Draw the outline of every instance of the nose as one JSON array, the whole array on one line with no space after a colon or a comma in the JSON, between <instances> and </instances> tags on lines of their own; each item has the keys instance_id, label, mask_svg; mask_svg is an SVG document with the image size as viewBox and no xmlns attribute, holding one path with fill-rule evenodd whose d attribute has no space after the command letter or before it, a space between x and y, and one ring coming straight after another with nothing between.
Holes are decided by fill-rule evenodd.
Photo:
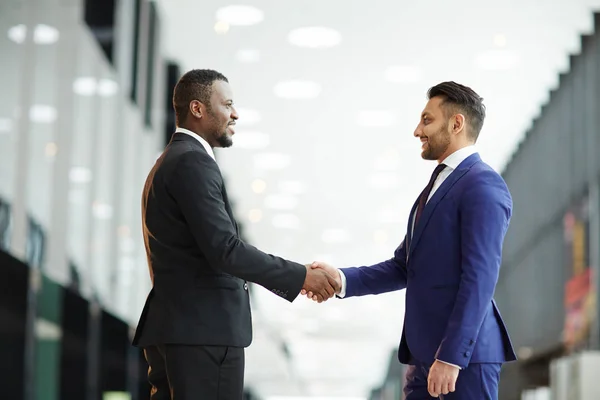
<instances>
[{"instance_id":1,"label":"nose","mask_svg":"<svg viewBox=\"0 0 600 400\"><path fill-rule=\"evenodd\" d=\"M422 131L420 127L420 125L418 125L415 129L414 134L413 132L414 137L418 137L422 136Z\"/></svg>"},{"instance_id":2,"label":"nose","mask_svg":"<svg viewBox=\"0 0 600 400\"><path fill-rule=\"evenodd\" d=\"M235 120L239 119L239 116L237 111L235 107L232 107L231 117L234 121Z\"/></svg>"}]
</instances>

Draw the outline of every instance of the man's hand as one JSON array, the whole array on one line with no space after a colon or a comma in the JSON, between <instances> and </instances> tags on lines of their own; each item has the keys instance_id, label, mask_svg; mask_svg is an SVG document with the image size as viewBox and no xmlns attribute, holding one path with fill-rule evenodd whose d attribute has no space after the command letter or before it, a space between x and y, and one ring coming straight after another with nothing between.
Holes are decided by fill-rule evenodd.
<instances>
[{"instance_id":1,"label":"man's hand","mask_svg":"<svg viewBox=\"0 0 600 400\"><path fill-rule=\"evenodd\" d=\"M333 277L337 285L336 289L334 294L339 294L341 290L341 279L339 271L335 268L323 262L318 262L314 261L310 266L311 269L320 269L328 273L332 277ZM304 287L301 292L302 295L307 295L307 297L311 299L319 302L317 294L305 287Z\"/></svg>"},{"instance_id":2,"label":"man's hand","mask_svg":"<svg viewBox=\"0 0 600 400\"><path fill-rule=\"evenodd\" d=\"M459 368L436 360L431 367L428 376L428 392L432 397L437 398L441 395L446 395L450 392L454 392L456 383L460 370Z\"/></svg>"},{"instance_id":3,"label":"man's hand","mask_svg":"<svg viewBox=\"0 0 600 400\"><path fill-rule=\"evenodd\" d=\"M304 284L302 290L302 294L308 292L314 295L312 298L320 303L332 297L336 293L338 293L341 289L340 285L336 279L325 270L314 267L311 265L306 265L307 272Z\"/></svg>"}]
</instances>

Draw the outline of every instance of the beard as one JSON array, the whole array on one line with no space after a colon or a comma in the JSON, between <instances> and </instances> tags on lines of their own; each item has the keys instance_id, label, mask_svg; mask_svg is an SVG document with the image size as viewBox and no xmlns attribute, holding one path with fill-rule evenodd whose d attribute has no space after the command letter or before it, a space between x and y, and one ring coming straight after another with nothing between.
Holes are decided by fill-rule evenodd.
<instances>
[{"instance_id":1,"label":"beard","mask_svg":"<svg viewBox=\"0 0 600 400\"><path fill-rule=\"evenodd\" d=\"M443 128L433 135L428 137L426 146L421 155L423 159L428 160L438 160L445 153L448 148L450 144L450 134Z\"/></svg>"},{"instance_id":2,"label":"beard","mask_svg":"<svg viewBox=\"0 0 600 400\"><path fill-rule=\"evenodd\" d=\"M219 145L219 147L225 148L230 147L233 145L233 141L231 136L225 131L220 134L216 137L216 139Z\"/></svg>"}]
</instances>

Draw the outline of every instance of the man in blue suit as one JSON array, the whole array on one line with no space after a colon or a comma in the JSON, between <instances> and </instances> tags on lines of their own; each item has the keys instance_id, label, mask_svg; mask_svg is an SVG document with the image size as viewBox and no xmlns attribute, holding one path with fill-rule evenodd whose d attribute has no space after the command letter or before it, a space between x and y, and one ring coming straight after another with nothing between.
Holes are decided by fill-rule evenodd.
<instances>
[{"instance_id":1,"label":"man in blue suit","mask_svg":"<svg viewBox=\"0 0 600 400\"><path fill-rule=\"evenodd\" d=\"M429 100L413 135L422 141L422 157L427 160L437 160L438 164L429 182L412 208L405 238L389 260L370 266L336 269L324 263L315 262L312 268L324 268L339 280L342 288L337 297L346 298L406 289L406 312L399 352L400 363L409 364L404 391L407 400L416 400L438 397L445 400L497 400L499 376L502 363L516 359L507 331L493 297L501 262L503 240L512 214L512 198L502 177L482 161L474 147L485 118L485 108L479 95L469 88L453 82L445 82L431 88L428 93Z\"/></svg>"}]
</instances>

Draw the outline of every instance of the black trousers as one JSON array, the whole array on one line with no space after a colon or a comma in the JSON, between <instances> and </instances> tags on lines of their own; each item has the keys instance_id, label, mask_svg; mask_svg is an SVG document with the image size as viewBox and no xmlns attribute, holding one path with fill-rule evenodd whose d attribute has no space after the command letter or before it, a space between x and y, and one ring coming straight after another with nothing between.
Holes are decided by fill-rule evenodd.
<instances>
[{"instance_id":1,"label":"black trousers","mask_svg":"<svg viewBox=\"0 0 600 400\"><path fill-rule=\"evenodd\" d=\"M243 394L245 357L243 348L214 346L162 345L145 348L144 353L149 366L148 377L151 387L151 400L242 400Z\"/></svg>"}]
</instances>

